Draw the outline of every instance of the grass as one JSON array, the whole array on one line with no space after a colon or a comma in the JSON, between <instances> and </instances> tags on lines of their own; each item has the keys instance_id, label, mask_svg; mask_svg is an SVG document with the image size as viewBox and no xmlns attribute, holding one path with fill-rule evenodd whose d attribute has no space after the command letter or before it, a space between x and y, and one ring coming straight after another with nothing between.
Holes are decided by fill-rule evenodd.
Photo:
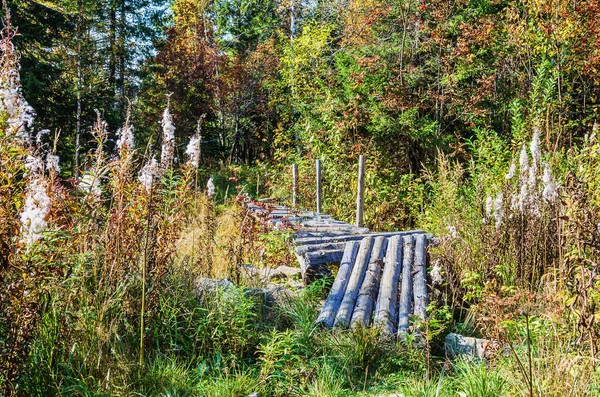
<instances>
[{"instance_id":1,"label":"grass","mask_svg":"<svg viewBox=\"0 0 600 397\"><path fill-rule=\"evenodd\" d=\"M0 261L0 394L10 396L245 396L256 391L262 396L377 396L386 393L407 396L594 396L600 392L598 307L600 302L597 268L600 260L598 172L600 144L590 139L570 153L540 153L540 167L529 173L523 165L519 176L509 181L504 175L510 165L501 159L519 156L495 134L481 130L471 143L472 162L461 164L440 153L436 169L425 170L423 180L403 179L407 201L422 204L411 206L372 205L379 225L388 225L385 216L409 207L413 212L400 216L437 235L440 242L428 252L444 280L432 287L428 321L420 326L424 340L383 341L375 329L324 330L314 324L318 307L325 296L326 283L316 283L268 308L254 281L245 280L239 265L274 266L294 263L288 231L273 231L244 211L239 197L228 203L222 193L212 198L199 189L198 173L189 164L176 169L163 164L146 187L140 184L137 171L148 159L124 148L116 157L103 151L109 133L100 118L91 133L98 146L85 169L101 182L91 193L47 170L34 174L25 167L26 156L41 156L43 147L24 147L5 127L5 115L0 115ZM511 353L494 355L487 362L450 361L440 353L441 338L451 329L494 339ZM19 220L26 202L32 215L39 203L29 197L33 186L48 196L43 223L46 229L37 241L28 243ZM329 203L331 210L349 217L349 189L332 174L329 182L345 189ZM198 291L197 277L228 277L236 283L230 288ZM541 159L553 165L560 189L548 199L549 178L541 173Z\"/></svg>"}]
</instances>

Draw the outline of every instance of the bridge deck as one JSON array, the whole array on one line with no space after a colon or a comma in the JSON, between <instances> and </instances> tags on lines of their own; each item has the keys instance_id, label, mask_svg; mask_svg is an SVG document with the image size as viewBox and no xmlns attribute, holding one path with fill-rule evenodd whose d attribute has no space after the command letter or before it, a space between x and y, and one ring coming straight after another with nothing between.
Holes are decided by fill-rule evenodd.
<instances>
[{"instance_id":1,"label":"bridge deck","mask_svg":"<svg viewBox=\"0 0 600 397\"><path fill-rule=\"evenodd\" d=\"M327 327L337 326L344 327L361 325L366 326L379 326L385 334L400 336L408 331L410 317L425 319L425 310L428 303L426 277L427 259L426 250L430 236L419 230L378 233L337 220L328 215L309 211L295 210L282 206L259 201L247 201L247 209L258 218L265 220L275 228L292 228L294 232L295 253L300 265L304 282L308 284L319 277L330 275L329 263L339 263L339 269L329 294L317 321Z\"/></svg>"}]
</instances>

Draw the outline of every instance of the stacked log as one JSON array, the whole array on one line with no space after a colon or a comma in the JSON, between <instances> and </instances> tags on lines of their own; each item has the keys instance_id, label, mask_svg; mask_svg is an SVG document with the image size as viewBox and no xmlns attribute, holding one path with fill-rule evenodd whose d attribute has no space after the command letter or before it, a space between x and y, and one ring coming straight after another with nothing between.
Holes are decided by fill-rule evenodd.
<instances>
[{"instance_id":1,"label":"stacked log","mask_svg":"<svg viewBox=\"0 0 600 397\"><path fill-rule=\"evenodd\" d=\"M398 316L398 287L401 270L403 241L401 236L394 236L389 239L387 251L384 263L384 267L377 299L374 321L375 326L381 328L383 334L387 336L394 336L397 330Z\"/></svg>"},{"instance_id":2,"label":"stacked log","mask_svg":"<svg viewBox=\"0 0 600 397\"><path fill-rule=\"evenodd\" d=\"M371 249L373 245L374 238L370 237L365 237L360 243L359 251L355 263L354 268L351 275L339 309L333 326L347 327L349 325L360 287L361 286L365 276L370 257Z\"/></svg>"},{"instance_id":3,"label":"stacked log","mask_svg":"<svg viewBox=\"0 0 600 397\"><path fill-rule=\"evenodd\" d=\"M426 276L426 246L427 240L424 235L416 235L415 252L413 269L414 278L413 282L414 302L414 314L422 320L425 320L426 316L426 310L428 303Z\"/></svg>"},{"instance_id":4,"label":"stacked log","mask_svg":"<svg viewBox=\"0 0 600 397\"><path fill-rule=\"evenodd\" d=\"M412 264L414 249L414 239L412 235L403 236L403 250L402 273L402 277L400 295L398 329L398 336L402 337L407 333L409 324L409 319L411 311L412 295Z\"/></svg>"},{"instance_id":5,"label":"stacked log","mask_svg":"<svg viewBox=\"0 0 600 397\"><path fill-rule=\"evenodd\" d=\"M338 311L352 272L359 247L359 242L353 241L346 243L344 252L337 275L320 315L317 320L317 323L321 323L328 328L332 327L335 319L335 316Z\"/></svg>"},{"instance_id":6,"label":"stacked log","mask_svg":"<svg viewBox=\"0 0 600 397\"><path fill-rule=\"evenodd\" d=\"M372 315L377 297L381 273L383 266L383 259L387 244L387 239L382 236L376 237L374 243L365 277L358 294L356 303L350 324L353 328L360 325L365 326L370 325Z\"/></svg>"}]
</instances>

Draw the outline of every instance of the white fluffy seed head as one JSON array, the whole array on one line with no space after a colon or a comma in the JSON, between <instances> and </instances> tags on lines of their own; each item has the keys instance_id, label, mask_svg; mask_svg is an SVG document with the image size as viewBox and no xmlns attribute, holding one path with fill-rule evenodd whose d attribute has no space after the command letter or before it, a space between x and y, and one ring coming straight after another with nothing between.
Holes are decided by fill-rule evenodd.
<instances>
[{"instance_id":1,"label":"white fluffy seed head","mask_svg":"<svg viewBox=\"0 0 600 397\"><path fill-rule=\"evenodd\" d=\"M29 175L33 178L34 177L43 175L44 169L44 163L42 159L36 156L28 155L26 159L25 160L25 168L29 170L30 171Z\"/></svg>"},{"instance_id":2,"label":"white fluffy seed head","mask_svg":"<svg viewBox=\"0 0 600 397\"><path fill-rule=\"evenodd\" d=\"M521 175L527 177L529 169L529 160L527 152L526 147L524 144L520 153L519 162L521 170Z\"/></svg>"},{"instance_id":3,"label":"white fluffy seed head","mask_svg":"<svg viewBox=\"0 0 600 397\"><path fill-rule=\"evenodd\" d=\"M544 173L542 179L543 184L544 188L542 196L547 202L552 202L557 198L556 186L553 180L550 167L548 163L544 163Z\"/></svg>"},{"instance_id":4,"label":"white fluffy seed head","mask_svg":"<svg viewBox=\"0 0 600 397\"><path fill-rule=\"evenodd\" d=\"M493 198L490 196L488 196L486 200L485 211L486 215L486 219L487 218L491 217L493 209Z\"/></svg>"},{"instance_id":5,"label":"white fluffy seed head","mask_svg":"<svg viewBox=\"0 0 600 397\"><path fill-rule=\"evenodd\" d=\"M29 182L26 191L26 195L25 204L19 216L21 223L21 227L22 241L28 246L30 246L42 237L42 233L47 229L47 223L45 219L51 208L51 201L47 193L47 184L43 177L33 177Z\"/></svg>"},{"instance_id":6,"label":"white fluffy seed head","mask_svg":"<svg viewBox=\"0 0 600 397\"><path fill-rule=\"evenodd\" d=\"M161 159L160 163L162 167L166 169L170 167L173 161L174 156L175 144L175 127L173 124L173 119L168 107L164 110L161 123L163 130L162 142Z\"/></svg>"},{"instance_id":7,"label":"white fluffy seed head","mask_svg":"<svg viewBox=\"0 0 600 397\"><path fill-rule=\"evenodd\" d=\"M521 186L520 193L518 199L518 208L521 213L524 213L527 207L528 199L528 188L527 184L522 184Z\"/></svg>"},{"instance_id":8,"label":"white fluffy seed head","mask_svg":"<svg viewBox=\"0 0 600 397\"><path fill-rule=\"evenodd\" d=\"M540 132L539 128L535 127L534 130L531 143L530 144L530 150L532 157L532 161L533 165L537 168L538 163L539 164L541 156L540 145Z\"/></svg>"},{"instance_id":9,"label":"white fluffy seed head","mask_svg":"<svg viewBox=\"0 0 600 397\"><path fill-rule=\"evenodd\" d=\"M28 143L29 135L33 126L36 114L34 110L25 99L22 93L21 83L20 78L18 57L10 40L4 39L0 41L0 51L3 55L2 56L0 72L0 110L8 116L6 121L10 134L14 136L16 140L22 144Z\"/></svg>"},{"instance_id":10,"label":"white fluffy seed head","mask_svg":"<svg viewBox=\"0 0 600 397\"><path fill-rule=\"evenodd\" d=\"M505 179L508 180L512 179L515 176L517 167L515 161L513 161L506 175L505 174Z\"/></svg>"},{"instance_id":11,"label":"white fluffy seed head","mask_svg":"<svg viewBox=\"0 0 600 397\"><path fill-rule=\"evenodd\" d=\"M158 176L160 175L161 168L157 162L155 157L147 162L141 170L138 177L139 180L146 190L148 192L150 192L153 184Z\"/></svg>"},{"instance_id":12,"label":"white fluffy seed head","mask_svg":"<svg viewBox=\"0 0 600 397\"><path fill-rule=\"evenodd\" d=\"M493 204L494 206L494 211L495 225L497 228L501 226L504 215L503 199L504 197L502 192L500 192L496 197Z\"/></svg>"},{"instance_id":13,"label":"white fluffy seed head","mask_svg":"<svg viewBox=\"0 0 600 397\"><path fill-rule=\"evenodd\" d=\"M93 172L85 172L80 178L78 182L78 186L80 190L92 196L96 199L100 199L102 192L101 186L101 182L99 176L95 176Z\"/></svg>"},{"instance_id":14,"label":"white fluffy seed head","mask_svg":"<svg viewBox=\"0 0 600 397\"><path fill-rule=\"evenodd\" d=\"M433 285L439 285L443 284L443 278L441 272L441 268L439 259L437 259L434 263L433 267L430 273L431 280Z\"/></svg>"},{"instance_id":15,"label":"white fluffy seed head","mask_svg":"<svg viewBox=\"0 0 600 397\"><path fill-rule=\"evenodd\" d=\"M60 162L59 156L48 153L46 159L46 169L51 172L54 172L59 173L60 171L59 160Z\"/></svg>"},{"instance_id":16,"label":"white fluffy seed head","mask_svg":"<svg viewBox=\"0 0 600 397\"><path fill-rule=\"evenodd\" d=\"M116 143L117 149L126 151L134 149L134 133L133 126L129 125L125 125L124 127L118 129L117 132L118 139Z\"/></svg>"},{"instance_id":17,"label":"white fluffy seed head","mask_svg":"<svg viewBox=\"0 0 600 397\"><path fill-rule=\"evenodd\" d=\"M213 177L211 176L208 181L207 184L207 192L208 196L212 198L215 194L216 193L215 186L213 181Z\"/></svg>"},{"instance_id":18,"label":"white fluffy seed head","mask_svg":"<svg viewBox=\"0 0 600 397\"><path fill-rule=\"evenodd\" d=\"M200 157L200 153L201 137L198 135L194 135L190 140L187 146L185 154L188 156L188 160L187 164L193 166L191 167L197 168L199 164Z\"/></svg>"}]
</instances>

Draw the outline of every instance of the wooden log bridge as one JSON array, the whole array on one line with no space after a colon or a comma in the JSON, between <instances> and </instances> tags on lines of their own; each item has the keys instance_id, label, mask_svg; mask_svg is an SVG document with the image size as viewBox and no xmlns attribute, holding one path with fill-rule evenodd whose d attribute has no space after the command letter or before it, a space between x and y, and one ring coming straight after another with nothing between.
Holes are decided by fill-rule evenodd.
<instances>
[{"instance_id":1,"label":"wooden log bridge","mask_svg":"<svg viewBox=\"0 0 600 397\"><path fill-rule=\"evenodd\" d=\"M426 252L428 241L433 237L419 230L391 232L372 232L368 229L336 220L330 216L316 212L296 210L264 201L247 200L246 207L255 217L267 222L275 229L292 228L294 235L295 251L302 273L303 281L307 284L323 276L332 276L328 264L339 263L337 275L317 321L326 327L377 326L389 337L401 337L408 332L409 319L413 317L425 319L428 301L426 277Z\"/></svg>"}]
</instances>

